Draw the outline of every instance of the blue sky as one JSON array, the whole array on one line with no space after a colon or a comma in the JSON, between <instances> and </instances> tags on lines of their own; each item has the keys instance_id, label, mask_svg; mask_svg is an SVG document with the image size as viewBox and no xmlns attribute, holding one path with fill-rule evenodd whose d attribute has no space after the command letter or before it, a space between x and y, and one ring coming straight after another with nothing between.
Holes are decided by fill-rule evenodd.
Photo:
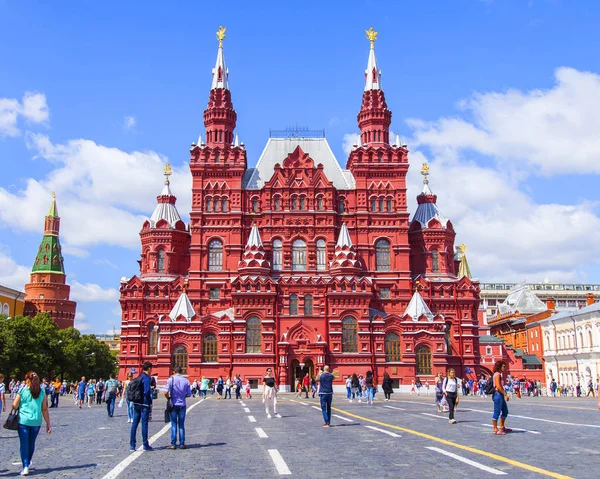
<instances>
[{"instance_id":1,"label":"blue sky","mask_svg":"<svg viewBox=\"0 0 600 479\"><path fill-rule=\"evenodd\" d=\"M119 326L117 295L120 277L136 275L140 226L153 209L162 184L161 167L168 160L174 165L173 185L181 215L188 216L190 194L187 164L189 145L204 131L202 113L206 105L217 46L215 32L220 24L226 26L225 53L234 105L238 113L237 131L247 147L250 166L254 164L267 140L269 130L296 124L326 130L328 141L343 166L354 137L369 47L363 31L372 25L379 33L376 49L388 105L393 112L392 130L405 138L410 150L409 198L420 192L420 162L431 162L431 184L443 212L454 222L458 242L467 243L472 272L482 280L600 282L599 252L600 228L597 181L600 170L600 66L598 62L600 5L593 1L499 1L209 2L53 2L0 0L0 161L0 283L22 288L40 240L51 191L57 192L67 273L78 307L77 326L86 331L105 332Z\"/></svg>"}]
</instances>

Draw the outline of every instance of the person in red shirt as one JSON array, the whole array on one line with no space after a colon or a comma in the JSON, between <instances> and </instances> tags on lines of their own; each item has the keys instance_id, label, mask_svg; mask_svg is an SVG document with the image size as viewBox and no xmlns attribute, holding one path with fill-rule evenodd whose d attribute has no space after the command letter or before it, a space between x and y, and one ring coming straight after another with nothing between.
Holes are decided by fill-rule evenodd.
<instances>
[{"instance_id":1,"label":"person in red shirt","mask_svg":"<svg viewBox=\"0 0 600 479\"><path fill-rule=\"evenodd\" d=\"M308 374L306 374L303 378L303 389L305 393L305 398L307 399L309 398L308 394L310 387L310 378Z\"/></svg>"}]
</instances>

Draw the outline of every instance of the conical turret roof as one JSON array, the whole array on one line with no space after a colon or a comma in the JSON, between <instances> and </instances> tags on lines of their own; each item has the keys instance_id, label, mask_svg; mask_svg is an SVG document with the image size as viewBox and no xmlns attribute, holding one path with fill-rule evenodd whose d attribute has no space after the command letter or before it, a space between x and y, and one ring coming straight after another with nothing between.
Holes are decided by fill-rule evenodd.
<instances>
[{"instance_id":1,"label":"conical turret roof","mask_svg":"<svg viewBox=\"0 0 600 479\"><path fill-rule=\"evenodd\" d=\"M188 296L185 291L183 291L177 301L175 305L169 314L169 316L172 321L176 321L182 315L188 323L192 319L196 314L196 313L190 301Z\"/></svg>"},{"instance_id":2,"label":"conical turret roof","mask_svg":"<svg viewBox=\"0 0 600 479\"><path fill-rule=\"evenodd\" d=\"M415 291L411 300L405 311L403 316L408 316L414 321L418 321L422 316L426 317L428 321L433 321L434 315L429 308L418 291Z\"/></svg>"},{"instance_id":3,"label":"conical turret roof","mask_svg":"<svg viewBox=\"0 0 600 479\"><path fill-rule=\"evenodd\" d=\"M60 220L58 213L55 194L53 193L52 201L48 212L45 218L45 228L44 235L40 244L32 269L32 273L49 273L64 274L64 262L59 236L59 230Z\"/></svg>"},{"instance_id":4,"label":"conical turret roof","mask_svg":"<svg viewBox=\"0 0 600 479\"><path fill-rule=\"evenodd\" d=\"M181 218L175 205L176 201L176 197L171 193L169 177L172 173L170 164L167 164L164 169L165 183L160 195L157 198L157 205L150 219L150 225L154 228L159 221L162 220L166 220L171 228L176 228L177 223L181 221Z\"/></svg>"},{"instance_id":5,"label":"conical turret roof","mask_svg":"<svg viewBox=\"0 0 600 479\"><path fill-rule=\"evenodd\" d=\"M263 245L257 225L255 223L251 229L244 251L241 261L238 264L238 271L248 274L252 273L257 274L267 274L270 270L270 263L267 258L266 252Z\"/></svg>"}]
</instances>

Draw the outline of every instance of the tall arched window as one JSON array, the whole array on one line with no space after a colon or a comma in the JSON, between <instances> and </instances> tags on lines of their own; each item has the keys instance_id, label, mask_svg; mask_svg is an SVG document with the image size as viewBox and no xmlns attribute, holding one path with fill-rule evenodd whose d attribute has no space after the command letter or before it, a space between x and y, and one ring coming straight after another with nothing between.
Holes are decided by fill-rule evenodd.
<instances>
[{"instance_id":1,"label":"tall arched window","mask_svg":"<svg viewBox=\"0 0 600 479\"><path fill-rule=\"evenodd\" d=\"M384 208L384 200L383 198L379 198L379 211L383 212L385 211Z\"/></svg>"},{"instance_id":2,"label":"tall arched window","mask_svg":"<svg viewBox=\"0 0 600 479\"><path fill-rule=\"evenodd\" d=\"M316 254L317 270L326 270L327 257L326 244L325 240L319 239L316 244Z\"/></svg>"},{"instance_id":3,"label":"tall arched window","mask_svg":"<svg viewBox=\"0 0 600 479\"><path fill-rule=\"evenodd\" d=\"M298 239L293 242L292 249L292 269L297 271L298 270L306 270L307 266L306 249L306 243L302 240Z\"/></svg>"},{"instance_id":4,"label":"tall arched window","mask_svg":"<svg viewBox=\"0 0 600 479\"><path fill-rule=\"evenodd\" d=\"M294 196L291 200L291 210L297 210L297 198L295 197Z\"/></svg>"},{"instance_id":5,"label":"tall arched window","mask_svg":"<svg viewBox=\"0 0 600 479\"><path fill-rule=\"evenodd\" d=\"M588 331L588 347L591 348L594 346L593 343L593 336L592 331L590 328Z\"/></svg>"},{"instance_id":6,"label":"tall arched window","mask_svg":"<svg viewBox=\"0 0 600 479\"><path fill-rule=\"evenodd\" d=\"M390 333L386 335L385 342L385 346L386 362L397 362L401 361L400 338L398 334L394 333Z\"/></svg>"},{"instance_id":7,"label":"tall arched window","mask_svg":"<svg viewBox=\"0 0 600 479\"><path fill-rule=\"evenodd\" d=\"M445 331L444 329L445 335L446 354L452 354L451 333L451 325L452 324L448 323L445 326Z\"/></svg>"},{"instance_id":8,"label":"tall arched window","mask_svg":"<svg viewBox=\"0 0 600 479\"><path fill-rule=\"evenodd\" d=\"M2 314L5 315L9 315L10 313L10 308L8 304L6 302L3 306L2 310Z\"/></svg>"},{"instance_id":9,"label":"tall arched window","mask_svg":"<svg viewBox=\"0 0 600 479\"><path fill-rule=\"evenodd\" d=\"M357 322L355 318L350 316L348 316L343 319L342 324L342 353L351 352L357 352L358 347L357 344Z\"/></svg>"},{"instance_id":10,"label":"tall arched window","mask_svg":"<svg viewBox=\"0 0 600 479\"><path fill-rule=\"evenodd\" d=\"M305 197L301 197L299 202L300 206L300 210L304 211L306 208L306 201Z\"/></svg>"},{"instance_id":11,"label":"tall arched window","mask_svg":"<svg viewBox=\"0 0 600 479\"><path fill-rule=\"evenodd\" d=\"M282 268L282 241L278 239L273 240L272 263L272 269L275 271L280 271Z\"/></svg>"},{"instance_id":12,"label":"tall arched window","mask_svg":"<svg viewBox=\"0 0 600 479\"><path fill-rule=\"evenodd\" d=\"M220 202L220 198L214 198L214 212L220 212L221 203Z\"/></svg>"},{"instance_id":13,"label":"tall arched window","mask_svg":"<svg viewBox=\"0 0 600 479\"><path fill-rule=\"evenodd\" d=\"M157 270L160 274L165 272L165 250L161 248L158 252Z\"/></svg>"},{"instance_id":14,"label":"tall arched window","mask_svg":"<svg viewBox=\"0 0 600 479\"><path fill-rule=\"evenodd\" d=\"M204 335L203 342L203 362L208 363L216 363L218 359L217 356L217 346L218 342L216 336L211 333Z\"/></svg>"},{"instance_id":15,"label":"tall arched window","mask_svg":"<svg viewBox=\"0 0 600 479\"><path fill-rule=\"evenodd\" d=\"M259 210L259 202L257 198L253 198L255 199L252 199L252 212L257 213Z\"/></svg>"},{"instance_id":16,"label":"tall arched window","mask_svg":"<svg viewBox=\"0 0 600 479\"><path fill-rule=\"evenodd\" d=\"M294 294L293 293L290 297L290 305L289 307L291 316L295 316L298 315L298 296Z\"/></svg>"},{"instance_id":17,"label":"tall arched window","mask_svg":"<svg viewBox=\"0 0 600 479\"><path fill-rule=\"evenodd\" d=\"M388 197L387 202L387 212L392 212L392 199L389 199Z\"/></svg>"},{"instance_id":18,"label":"tall arched window","mask_svg":"<svg viewBox=\"0 0 600 479\"><path fill-rule=\"evenodd\" d=\"M261 323L259 318L255 316L251 316L247 321L246 332L246 353L261 353Z\"/></svg>"},{"instance_id":19,"label":"tall arched window","mask_svg":"<svg viewBox=\"0 0 600 479\"><path fill-rule=\"evenodd\" d=\"M207 198L206 201L206 212L211 212L212 210L212 200L211 198Z\"/></svg>"},{"instance_id":20,"label":"tall arched window","mask_svg":"<svg viewBox=\"0 0 600 479\"><path fill-rule=\"evenodd\" d=\"M227 202L228 204L227 198L223 198L221 201L222 205L222 211L225 212L227 211Z\"/></svg>"},{"instance_id":21,"label":"tall arched window","mask_svg":"<svg viewBox=\"0 0 600 479\"><path fill-rule=\"evenodd\" d=\"M148 327L149 331L148 332L148 355L157 355L158 335L158 326L151 324Z\"/></svg>"},{"instance_id":22,"label":"tall arched window","mask_svg":"<svg viewBox=\"0 0 600 479\"><path fill-rule=\"evenodd\" d=\"M432 361L430 348L426 346L419 346L416 350L416 375L432 375Z\"/></svg>"},{"instance_id":23,"label":"tall arched window","mask_svg":"<svg viewBox=\"0 0 600 479\"><path fill-rule=\"evenodd\" d=\"M323 207L323 199L320 195L318 198L317 196L317 210L321 211L321 210L325 209Z\"/></svg>"},{"instance_id":24,"label":"tall arched window","mask_svg":"<svg viewBox=\"0 0 600 479\"><path fill-rule=\"evenodd\" d=\"M281 201L280 197L275 197L274 200L274 209L275 211L279 211L281 208Z\"/></svg>"},{"instance_id":25,"label":"tall arched window","mask_svg":"<svg viewBox=\"0 0 600 479\"><path fill-rule=\"evenodd\" d=\"M188 359L188 355L187 350L184 346L179 346L174 349L172 357L172 363L173 367L180 366L182 370L182 374L187 374Z\"/></svg>"},{"instance_id":26,"label":"tall arched window","mask_svg":"<svg viewBox=\"0 0 600 479\"><path fill-rule=\"evenodd\" d=\"M376 271L389 271L391 268L390 243L386 239L381 239L376 242Z\"/></svg>"},{"instance_id":27,"label":"tall arched window","mask_svg":"<svg viewBox=\"0 0 600 479\"><path fill-rule=\"evenodd\" d=\"M313 299L312 295L305 295L304 298L304 316L312 316L313 314Z\"/></svg>"},{"instance_id":28,"label":"tall arched window","mask_svg":"<svg viewBox=\"0 0 600 479\"><path fill-rule=\"evenodd\" d=\"M438 250L433 249L431 253L432 259L432 272L439 272L439 254Z\"/></svg>"},{"instance_id":29,"label":"tall arched window","mask_svg":"<svg viewBox=\"0 0 600 479\"><path fill-rule=\"evenodd\" d=\"M223 265L223 244L218 240L212 240L209 245L209 271L222 271Z\"/></svg>"},{"instance_id":30,"label":"tall arched window","mask_svg":"<svg viewBox=\"0 0 600 479\"><path fill-rule=\"evenodd\" d=\"M344 213L346 211L345 198L340 198L339 201L339 211L340 213Z\"/></svg>"},{"instance_id":31,"label":"tall arched window","mask_svg":"<svg viewBox=\"0 0 600 479\"><path fill-rule=\"evenodd\" d=\"M377 200L376 198L372 198L371 201L371 210L372 212L376 212L377 210Z\"/></svg>"}]
</instances>

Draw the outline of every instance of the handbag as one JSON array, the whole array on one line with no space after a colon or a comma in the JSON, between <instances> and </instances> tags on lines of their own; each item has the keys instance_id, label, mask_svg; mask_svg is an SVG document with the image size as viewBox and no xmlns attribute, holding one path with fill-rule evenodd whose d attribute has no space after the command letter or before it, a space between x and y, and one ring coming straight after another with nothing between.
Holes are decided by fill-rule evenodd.
<instances>
[{"instance_id":1,"label":"handbag","mask_svg":"<svg viewBox=\"0 0 600 479\"><path fill-rule=\"evenodd\" d=\"M166 409L165 408L164 415L164 421L165 423L169 423L170 421L170 411L169 411Z\"/></svg>"},{"instance_id":2,"label":"handbag","mask_svg":"<svg viewBox=\"0 0 600 479\"><path fill-rule=\"evenodd\" d=\"M117 406L118 408L122 408L122 407L124 403L124 397L121 397L121 398Z\"/></svg>"},{"instance_id":3,"label":"handbag","mask_svg":"<svg viewBox=\"0 0 600 479\"><path fill-rule=\"evenodd\" d=\"M12 409L7 418L4 425L3 426L4 428L10 430L17 431L19 427L19 411L17 410Z\"/></svg>"}]
</instances>

